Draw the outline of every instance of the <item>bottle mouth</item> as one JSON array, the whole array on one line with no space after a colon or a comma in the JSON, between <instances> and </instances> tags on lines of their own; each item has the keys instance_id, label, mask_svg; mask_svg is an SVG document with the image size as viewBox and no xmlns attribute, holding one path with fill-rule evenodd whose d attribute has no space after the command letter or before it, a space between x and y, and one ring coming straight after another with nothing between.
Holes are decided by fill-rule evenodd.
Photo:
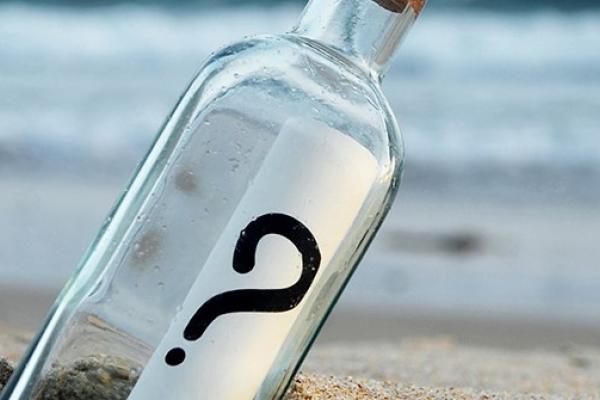
<instances>
[{"instance_id":1,"label":"bottle mouth","mask_svg":"<svg viewBox=\"0 0 600 400\"><path fill-rule=\"evenodd\" d=\"M409 7L413 9L417 15L421 12L424 7L426 3L426 0L373 0L378 4L390 11L398 13L404 12Z\"/></svg>"}]
</instances>

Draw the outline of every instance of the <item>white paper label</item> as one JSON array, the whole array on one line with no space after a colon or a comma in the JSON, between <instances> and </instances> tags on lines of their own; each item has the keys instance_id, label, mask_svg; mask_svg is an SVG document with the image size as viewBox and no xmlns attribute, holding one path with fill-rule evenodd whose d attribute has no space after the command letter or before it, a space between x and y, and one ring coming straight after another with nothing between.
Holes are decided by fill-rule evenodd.
<instances>
[{"instance_id":1,"label":"white paper label","mask_svg":"<svg viewBox=\"0 0 600 400\"><path fill-rule=\"evenodd\" d=\"M314 287L350 228L376 178L377 166L375 158L355 140L319 122L295 119L284 126L257 175L240 202L165 336L151 358L129 398L135 400L171 399L184 400L252 400L262 384L302 307L304 297Z\"/></svg>"}]
</instances>

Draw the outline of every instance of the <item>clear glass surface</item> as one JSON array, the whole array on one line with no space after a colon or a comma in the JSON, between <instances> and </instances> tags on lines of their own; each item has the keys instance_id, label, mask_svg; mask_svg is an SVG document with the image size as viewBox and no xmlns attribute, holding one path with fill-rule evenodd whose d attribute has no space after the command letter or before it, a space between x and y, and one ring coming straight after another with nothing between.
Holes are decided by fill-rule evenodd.
<instances>
[{"instance_id":1,"label":"clear glass surface","mask_svg":"<svg viewBox=\"0 0 600 400\"><path fill-rule=\"evenodd\" d=\"M313 2L295 33L251 39L228 47L213 55L192 82L164 126L126 191L116 205L74 276L56 304L45 326L4 393L2 400L23 400L37 398L46 378L54 369L101 357L117 360L134 375L141 372L161 341L241 200L248 190L285 125L301 116L300 128L320 124L346 136L366 150L376 161L376 175L358 212L350 216L351 226L307 294L302 307L255 399L275 399L282 395L329 311L350 277L389 208L398 185L402 163L402 148L397 124L381 91L378 78L390 53L416 15L410 10L403 14L391 14L369 0L346 3L344 13L334 14L346 21L356 21L350 14L379 16L368 23L380 27L379 31L354 29L353 34L336 43L326 39L336 37L311 18L319 7L338 8L340 2ZM367 39L385 48L385 58L361 52ZM361 45L348 53L338 44L350 38ZM340 23L328 21L330 28ZM359 61L377 59L376 63Z\"/></svg>"}]
</instances>

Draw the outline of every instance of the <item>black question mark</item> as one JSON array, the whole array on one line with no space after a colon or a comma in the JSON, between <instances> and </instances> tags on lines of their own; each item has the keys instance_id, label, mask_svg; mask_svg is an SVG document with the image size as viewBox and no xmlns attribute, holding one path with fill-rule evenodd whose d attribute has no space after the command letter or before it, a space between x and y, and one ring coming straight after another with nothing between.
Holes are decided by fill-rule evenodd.
<instances>
[{"instance_id":1,"label":"black question mark","mask_svg":"<svg viewBox=\"0 0 600 400\"><path fill-rule=\"evenodd\" d=\"M241 233L235 247L233 259L233 269L240 274L247 274L254 269L256 251L259 243L262 238L270 234L276 234L284 237L293 243L302 256L302 273L298 281L292 286L282 289L248 289L226 292L215 296L210 299L199 308L189 322L184 331L184 338L189 341L195 341L200 339L212 322L220 316L231 313L248 312L279 313L292 310L301 302L313 282L321 263L321 254L315 238L309 229L295 218L284 214L273 213L264 215L251 222ZM167 354L165 358L166 363L171 366L177 366L185 362L186 354L182 348L173 348Z\"/></svg>"}]
</instances>

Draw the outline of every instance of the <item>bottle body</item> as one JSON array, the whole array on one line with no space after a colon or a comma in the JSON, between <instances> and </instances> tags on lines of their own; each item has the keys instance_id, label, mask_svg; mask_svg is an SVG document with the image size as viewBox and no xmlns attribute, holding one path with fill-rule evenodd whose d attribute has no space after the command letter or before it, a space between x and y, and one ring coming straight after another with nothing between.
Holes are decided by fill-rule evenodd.
<instances>
[{"instance_id":1,"label":"bottle body","mask_svg":"<svg viewBox=\"0 0 600 400\"><path fill-rule=\"evenodd\" d=\"M273 399L281 396L317 332L363 254L388 209L396 191L402 163L402 150L397 126L377 82L351 62L317 42L294 35L255 38L224 49L213 56L188 88L91 248L2 398L6 400L42 399L53 373L90 360L115 363L128 370L131 394L125 389L123 398L195 398L199 392L207 398L232 399ZM244 245L254 262L251 266L236 265L236 257L243 260ZM194 376L175 394L172 388L182 376ZM212 318L205 315L212 306ZM166 374L174 378L155 379Z\"/></svg>"}]
</instances>

